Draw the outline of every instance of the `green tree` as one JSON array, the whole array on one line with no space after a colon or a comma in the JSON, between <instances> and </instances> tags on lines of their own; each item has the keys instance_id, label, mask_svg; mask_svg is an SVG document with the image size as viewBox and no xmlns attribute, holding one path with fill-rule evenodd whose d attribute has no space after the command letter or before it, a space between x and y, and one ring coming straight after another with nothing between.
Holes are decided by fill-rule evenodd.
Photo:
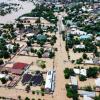
<instances>
[{"instance_id":1,"label":"green tree","mask_svg":"<svg viewBox=\"0 0 100 100\"><path fill-rule=\"evenodd\" d=\"M30 98L28 97L26 97L25 100L30 100Z\"/></svg>"},{"instance_id":2,"label":"green tree","mask_svg":"<svg viewBox=\"0 0 100 100\"><path fill-rule=\"evenodd\" d=\"M86 77L83 75L79 75L79 80L82 81L86 81Z\"/></svg>"},{"instance_id":3,"label":"green tree","mask_svg":"<svg viewBox=\"0 0 100 100\"><path fill-rule=\"evenodd\" d=\"M28 93L30 90L30 85L27 85L25 89Z\"/></svg>"},{"instance_id":4,"label":"green tree","mask_svg":"<svg viewBox=\"0 0 100 100\"><path fill-rule=\"evenodd\" d=\"M8 81L4 78L1 78L2 85L3 84L4 84Z\"/></svg>"},{"instance_id":5,"label":"green tree","mask_svg":"<svg viewBox=\"0 0 100 100\"><path fill-rule=\"evenodd\" d=\"M91 67L87 69L87 77L89 77L96 78L98 74L98 69L95 67Z\"/></svg>"}]
</instances>

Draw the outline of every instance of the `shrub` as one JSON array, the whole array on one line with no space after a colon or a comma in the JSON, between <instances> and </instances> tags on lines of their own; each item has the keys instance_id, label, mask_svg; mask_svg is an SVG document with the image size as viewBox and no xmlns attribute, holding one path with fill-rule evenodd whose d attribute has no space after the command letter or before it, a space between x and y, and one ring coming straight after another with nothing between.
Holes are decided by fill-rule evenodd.
<instances>
[{"instance_id":1,"label":"shrub","mask_svg":"<svg viewBox=\"0 0 100 100\"><path fill-rule=\"evenodd\" d=\"M82 60L84 59L80 58L76 60L76 64L80 64L84 61Z\"/></svg>"},{"instance_id":2,"label":"shrub","mask_svg":"<svg viewBox=\"0 0 100 100\"><path fill-rule=\"evenodd\" d=\"M84 53L83 55L83 59L87 59L87 57L88 59L87 54Z\"/></svg>"},{"instance_id":3,"label":"shrub","mask_svg":"<svg viewBox=\"0 0 100 100\"><path fill-rule=\"evenodd\" d=\"M25 100L30 100L30 98L28 97L26 97Z\"/></svg>"},{"instance_id":4,"label":"shrub","mask_svg":"<svg viewBox=\"0 0 100 100\"><path fill-rule=\"evenodd\" d=\"M83 88L87 91L92 91L92 87L91 86L87 86Z\"/></svg>"},{"instance_id":5,"label":"shrub","mask_svg":"<svg viewBox=\"0 0 100 100\"><path fill-rule=\"evenodd\" d=\"M80 81L86 81L86 77L84 75L80 75L79 78Z\"/></svg>"},{"instance_id":6,"label":"shrub","mask_svg":"<svg viewBox=\"0 0 100 100\"><path fill-rule=\"evenodd\" d=\"M68 68L65 68L64 73L65 79L67 79L71 76L75 76L73 75L75 74L73 70Z\"/></svg>"},{"instance_id":7,"label":"shrub","mask_svg":"<svg viewBox=\"0 0 100 100\"><path fill-rule=\"evenodd\" d=\"M93 99L96 100L100 100L100 94L99 96L97 96Z\"/></svg>"},{"instance_id":8,"label":"shrub","mask_svg":"<svg viewBox=\"0 0 100 100\"><path fill-rule=\"evenodd\" d=\"M32 94L35 94L35 91L32 91Z\"/></svg>"},{"instance_id":9,"label":"shrub","mask_svg":"<svg viewBox=\"0 0 100 100\"><path fill-rule=\"evenodd\" d=\"M32 98L32 100L35 100L35 98Z\"/></svg>"},{"instance_id":10,"label":"shrub","mask_svg":"<svg viewBox=\"0 0 100 100\"><path fill-rule=\"evenodd\" d=\"M0 65L4 64L3 60L0 60Z\"/></svg>"},{"instance_id":11,"label":"shrub","mask_svg":"<svg viewBox=\"0 0 100 100\"><path fill-rule=\"evenodd\" d=\"M4 84L8 81L4 78L1 78L2 85L3 84Z\"/></svg>"},{"instance_id":12,"label":"shrub","mask_svg":"<svg viewBox=\"0 0 100 100\"><path fill-rule=\"evenodd\" d=\"M96 78L98 73L98 69L95 67L91 67L87 69L87 77L89 77Z\"/></svg>"},{"instance_id":13,"label":"shrub","mask_svg":"<svg viewBox=\"0 0 100 100\"><path fill-rule=\"evenodd\" d=\"M78 100L78 91L77 90L72 88L71 86L67 85L66 84L67 96L67 97L72 98L74 99L72 100Z\"/></svg>"}]
</instances>

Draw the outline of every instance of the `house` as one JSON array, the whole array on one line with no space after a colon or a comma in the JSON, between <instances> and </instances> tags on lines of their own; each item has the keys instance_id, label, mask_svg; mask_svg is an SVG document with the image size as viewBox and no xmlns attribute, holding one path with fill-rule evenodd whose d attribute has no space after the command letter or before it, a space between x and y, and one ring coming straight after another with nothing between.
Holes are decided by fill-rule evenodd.
<instances>
[{"instance_id":1,"label":"house","mask_svg":"<svg viewBox=\"0 0 100 100\"><path fill-rule=\"evenodd\" d=\"M32 75L30 74L24 74L22 80L23 85L24 84L28 84L30 81L32 77Z\"/></svg>"},{"instance_id":2,"label":"house","mask_svg":"<svg viewBox=\"0 0 100 100\"><path fill-rule=\"evenodd\" d=\"M49 58L50 54L49 52L45 52L42 56L44 58Z\"/></svg>"},{"instance_id":3,"label":"house","mask_svg":"<svg viewBox=\"0 0 100 100\"><path fill-rule=\"evenodd\" d=\"M76 68L73 69L73 70L75 74L79 75L80 73L80 69Z\"/></svg>"},{"instance_id":4,"label":"house","mask_svg":"<svg viewBox=\"0 0 100 100\"><path fill-rule=\"evenodd\" d=\"M84 96L85 95L89 97L95 97L96 93L95 95L95 92L86 91L82 90L80 90L79 93L80 96Z\"/></svg>"},{"instance_id":5,"label":"house","mask_svg":"<svg viewBox=\"0 0 100 100\"><path fill-rule=\"evenodd\" d=\"M96 87L96 91L99 91L100 93L100 78L96 78L95 81Z\"/></svg>"},{"instance_id":6,"label":"house","mask_svg":"<svg viewBox=\"0 0 100 100\"><path fill-rule=\"evenodd\" d=\"M19 62L18 62L14 64L13 67L9 70L12 74L21 75L24 71L24 69L25 71L28 66L28 64Z\"/></svg>"},{"instance_id":7,"label":"house","mask_svg":"<svg viewBox=\"0 0 100 100\"><path fill-rule=\"evenodd\" d=\"M53 69L49 71L48 70L46 78L45 89L46 93L50 93L54 92L55 84L55 71Z\"/></svg>"},{"instance_id":8,"label":"house","mask_svg":"<svg viewBox=\"0 0 100 100\"><path fill-rule=\"evenodd\" d=\"M100 61L98 57L93 58L88 60L84 60L86 61L83 63L88 64L100 65Z\"/></svg>"},{"instance_id":9,"label":"house","mask_svg":"<svg viewBox=\"0 0 100 100\"><path fill-rule=\"evenodd\" d=\"M8 44L6 45L7 49L9 49L13 50L14 45L10 44Z\"/></svg>"},{"instance_id":10,"label":"house","mask_svg":"<svg viewBox=\"0 0 100 100\"><path fill-rule=\"evenodd\" d=\"M78 36L84 35L88 34L87 33L76 28L72 28L71 30L71 34L76 35L80 35Z\"/></svg>"},{"instance_id":11,"label":"house","mask_svg":"<svg viewBox=\"0 0 100 100\"><path fill-rule=\"evenodd\" d=\"M73 85L77 86L78 84L77 78L75 76L71 76L70 78L71 82L71 85Z\"/></svg>"},{"instance_id":12,"label":"house","mask_svg":"<svg viewBox=\"0 0 100 100\"><path fill-rule=\"evenodd\" d=\"M96 36L96 41L100 41L100 36L98 36L97 38Z\"/></svg>"},{"instance_id":13,"label":"house","mask_svg":"<svg viewBox=\"0 0 100 100\"><path fill-rule=\"evenodd\" d=\"M92 34L88 34L86 35L82 35L80 36L80 40L92 39L90 38L92 38Z\"/></svg>"},{"instance_id":14,"label":"house","mask_svg":"<svg viewBox=\"0 0 100 100\"><path fill-rule=\"evenodd\" d=\"M27 36L25 37L31 37L35 35L33 33L29 33L25 35Z\"/></svg>"},{"instance_id":15,"label":"house","mask_svg":"<svg viewBox=\"0 0 100 100\"><path fill-rule=\"evenodd\" d=\"M35 71L37 72L33 75L32 74L28 74L28 73L23 75L22 82L22 84L27 84L31 83L33 87L34 86L38 86L42 84L44 79L43 78L42 72L41 74L39 71Z\"/></svg>"},{"instance_id":16,"label":"house","mask_svg":"<svg viewBox=\"0 0 100 100\"><path fill-rule=\"evenodd\" d=\"M4 78L8 80L9 79L9 75L4 74L0 73L0 79Z\"/></svg>"},{"instance_id":17,"label":"house","mask_svg":"<svg viewBox=\"0 0 100 100\"><path fill-rule=\"evenodd\" d=\"M32 84L32 85L37 86L41 85L43 82L43 75L40 73L35 73L37 74L33 75L30 81Z\"/></svg>"},{"instance_id":18,"label":"house","mask_svg":"<svg viewBox=\"0 0 100 100\"><path fill-rule=\"evenodd\" d=\"M79 44L81 45L75 45L74 48L79 49L85 49L85 45Z\"/></svg>"},{"instance_id":19,"label":"house","mask_svg":"<svg viewBox=\"0 0 100 100\"><path fill-rule=\"evenodd\" d=\"M75 74L80 75L78 74L85 76L87 76L87 72L86 69L82 69L74 68L73 70Z\"/></svg>"},{"instance_id":20,"label":"house","mask_svg":"<svg viewBox=\"0 0 100 100\"><path fill-rule=\"evenodd\" d=\"M94 100L92 98L87 96L88 95L84 95L83 98L83 100Z\"/></svg>"},{"instance_id":21,"label":"house","mask_svg":"<svg viewBox=\"0 0 100 100\"><path fill-rule=\"evenodd\" d=\"M87 76L87 70L85 69L80 69L80 75Z\"/></svg>"}]
</instances>

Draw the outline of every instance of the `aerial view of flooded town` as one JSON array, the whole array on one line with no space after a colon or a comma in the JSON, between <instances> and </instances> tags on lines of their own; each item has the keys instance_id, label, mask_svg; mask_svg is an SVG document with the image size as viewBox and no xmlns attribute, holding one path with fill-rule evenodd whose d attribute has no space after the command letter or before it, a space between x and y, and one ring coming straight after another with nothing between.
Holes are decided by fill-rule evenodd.
<instances>
[{"instance_id":1,"label":"aerial view of flooded town","mask_svg":"<svg viewBox=\"0 0 100 100\"><path fill-rule=\"evenodd\" d=\"M100 0L0 0L0 100L100 100Z\"/></svg>"}]
</instances>

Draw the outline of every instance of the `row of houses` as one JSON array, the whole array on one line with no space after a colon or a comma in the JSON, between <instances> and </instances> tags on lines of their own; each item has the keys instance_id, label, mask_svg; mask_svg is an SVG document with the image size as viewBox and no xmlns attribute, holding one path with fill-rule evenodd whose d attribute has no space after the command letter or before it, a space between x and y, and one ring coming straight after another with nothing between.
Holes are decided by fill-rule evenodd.
<instances>
[{"instance_id":1,"label":"row of houses","mask_svg":"<svg viewBox=\"0 0 100 100\"><path fill-rule=\"evenodd\" d=\"M100 78L96 78L95 81L95 88L96 86L95 91L90 91L82 90L78 90L78 94L83 97L83 100L94 100L92 99L96 96L96 92L100 92ZM73 89L78 89L78 81L76 77L75 76L71 76L70 79L71 83L68 84L71 85Z\"/></svg>"}]
</instances>

